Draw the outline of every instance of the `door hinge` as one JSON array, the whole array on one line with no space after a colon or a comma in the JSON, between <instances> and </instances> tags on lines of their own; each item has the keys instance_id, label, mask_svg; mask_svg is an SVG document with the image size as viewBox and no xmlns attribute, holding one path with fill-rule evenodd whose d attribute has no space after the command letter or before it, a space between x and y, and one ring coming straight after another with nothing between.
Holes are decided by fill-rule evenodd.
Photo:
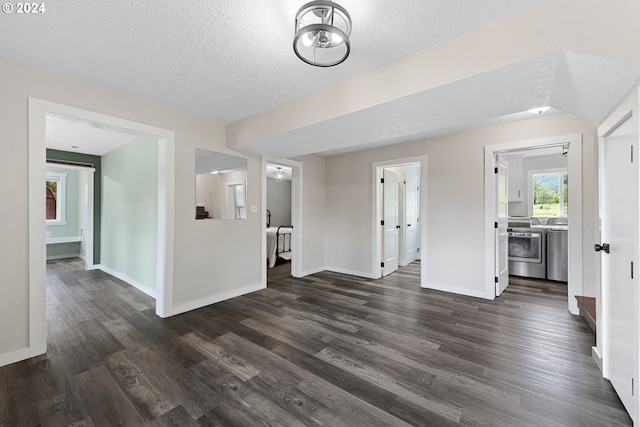
<instances>
[{"instance_id":1,"label":"door hinge","mask_svg":"<svg viewBox=\"0 0 640 427\"><path fill-rule=\"evenodd\" d=\"M380 264L381 268L384 268L384 262L381 262L381 266Z\"/></svg>"},{"instance_id":2,"label":"door hinge","mask_svg":"<svg viewBox=\"0 0 640 427\"><path fill-rule=\"evenodd\" d=\"M633 145L629 148L631 148L631 163L635 162L634 161L634 149Z\"/></svg>"},{"instance_id":3,"label":"door hinge","mask_svg":"<svg viewBox=\"0 0 640 427\"><path fill-rule=\"evenodd\" d=\"M631 265L631 279L635 278L634 277L634 263L632 260Z\"/></svg>"},{"instance_id":4,"label":"door hinge","mask_svg":"<svg viewBox=\"0 0 640 427\"><path fill-rule=\"evenodd\" d=\"M420 251L420 248L417 248L417 253L421 252Z\"/></svg>"},{"instance_id":5,"label":"door hinge","mask_svg":"<svg viewBox=\"0 0 640 427\"><path fill-rule=\"evenodd\" d=\"M499 281L499 280L498 276L495 276L495 283L498 283Z\"/></svg>"},{"instance_id":6,"label":"door hinge","mask_svg":"<svg viewBox=\"0 0 640 427\"><path fill-rule=\"evenodd\" d=\"M494 172L496 174L498 174L498 167L495 167Z\"/></svg>"},{"instance_id":7,"label":"door hinge","mask_svg":"<svg viewBox=\"0 0 640 427\"><path fill-rule=\"evenodd\" d=\"M380 183L383 184L384 184L384 178L381 178Z\"/></svg>"},{"instance_id":8,"label":"door hinge","mask_svg":"<svg viewBox=\"0 0 640 427\"><path fill-rule=\"evenodd\" d=\"M417 189L417 191L420 191L420 186L418 186Z\"/></svg>"},{"instance_id":9,"label":"door hinge","mask_svg":"<svg viewBox=\"0 0 640 427\"><path fill-rule=\"evenodd\" d=\"M384 220L380 220L382 221L380 222L383 227L384 225Z\"/></svg>"},{"instance_id":10,"label":"door hinge","mask_svg":"<svg viewBox=\"0 0 640 427\"><path fill-rule=\"evenodd\" d=\"M494 228L497 229L498 227L498 222L494 222Z\"/></svg>"},{"instance_id":11,"label":"door hinge","mask_svg":"<svg viewBox=\"0 0 640 427\"><path fill-rule=\"evenodd\" d=\"M633 397L634 394L634 379L632 376L631 383L632 388L631 393Z\"/></svg>"}]
</instances>

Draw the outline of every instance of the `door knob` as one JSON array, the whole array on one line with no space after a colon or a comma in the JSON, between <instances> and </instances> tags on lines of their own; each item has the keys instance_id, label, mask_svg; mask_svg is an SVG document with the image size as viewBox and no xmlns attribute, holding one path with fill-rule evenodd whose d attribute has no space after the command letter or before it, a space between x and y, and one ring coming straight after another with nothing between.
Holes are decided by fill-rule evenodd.
<instances>
[{"instance_id":1,"label":"door knob","mask_svg":"<svg viewBox=\"0 0 640 427\"><path fill-rule=\"evenodd\" d=\"M609 253L610 251L610 245L607 243L603 243L602 245L598 244L595 244L594 246L594 250L597 252L604 251L605 253Z\"/></svg>"},{"instance_id":2,"label":"door knob","mask_svg":"<svg viewBox=\"0 0 640 427\"><path fill-rule=\"evenodd\" d=\"M412 225L410 224L406 225L409 227Z\"/></svg>"}]
</instances>

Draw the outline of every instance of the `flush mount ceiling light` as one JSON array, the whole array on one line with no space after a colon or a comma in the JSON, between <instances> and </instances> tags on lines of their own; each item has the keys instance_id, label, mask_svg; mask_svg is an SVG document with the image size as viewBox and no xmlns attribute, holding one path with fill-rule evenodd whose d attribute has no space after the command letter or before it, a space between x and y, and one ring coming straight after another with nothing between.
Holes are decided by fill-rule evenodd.
<instances>
[{"instance_id":1,"label":"flush mount ceiling light","mask_svg":"<svg viewBox=\"0 0 640 427\"><path fill-rule=\"evenodd\" d=\"M340 64L350 55L350 37L352 25L350 15L343 7L331 1L321 0L316 0L303 5L297 12L295 20L295 34L293 44L294 51L301 60L311 65L321 67L330 67Z\"/></svg>"},{"instance_id":2,"label":"flush mount ceiling light","mask_svg":"<svg viewBox=\"0 0 640 427\"><path fill-rule=\"evenodd\" d=\"M277 169L278 170L274 172L274 179L277 181L283 181L285 178L285 174L282 169L282 167L278 166Z\"/></svg>"},{"instance_id":3,"label":"flush mount ceiling light","mask_svg":"<svg viewBox=\"0 0 640 427\"><path fill-rule=\"evenodd\" d=\"M551 108L548 106L542 106L544 107L540 107L529 109L528 111L533 114L537 114L539 115L549 110Z\"/></svg>"}]
</instances>

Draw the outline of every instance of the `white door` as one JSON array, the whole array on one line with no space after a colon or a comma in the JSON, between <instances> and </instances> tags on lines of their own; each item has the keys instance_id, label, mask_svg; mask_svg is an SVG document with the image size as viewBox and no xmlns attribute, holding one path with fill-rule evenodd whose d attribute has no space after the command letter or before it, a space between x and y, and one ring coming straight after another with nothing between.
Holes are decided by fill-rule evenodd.
<instances>
[{"instance_id":1,"label":"white door","mask_svg":"<svg viewBox=\"0 0 640 427\"><path fill-rule=\"evenodd\" d=\"M397 174L386 169L383 169L383 242L383 277L397 270L398 266L398 248L399 236L398 213L398 181Z\"/></svg>"},{"instance_id":2,"label":"white door","mask_svg":"<svg viewBox=\"0 0 640 427\"><path fill-rule=\"evenodd\" d=\"M495 228L495 264L496 290L496 296L500 296L507 287L509 283L508 258L508 178L507 162L503 158L498 157L496 163L496 174L497 196L496 217L495 221L497 225Z\"/></svg>"},{"instance_id":3,"label":"white door","mask_svg":"<svg viewBox=\"0 0 640 427\"><path fill-rule=\"evenodd\" d=\"M608 377L628 412L634 417L632 387L638 390L637 385L633 385L634 369L634 358L637 364L637 352L634 356L634 344L637 340L633 314L637 309L637 280L631 277L637 277L637 255L636 250L638 214L637 120L629 119L604 139L603 195L601 245L609 244L609 248L600 248L602 266L601 270L603 293L606 293L603 310L606 318L605 324L607 340L604 357L608 368ZM635 152L636 161L632 163L632 152ZM635 261L635 267L631 265Z\"/></svg>"},{"instance_id":4,"label":"white door","mask_svg":"<svg viewBox=\"0 0 640 427\"><path fill-rule=\"evenodd\" d=\"M405 206L406 228L406 262L409 263L419 259L420 236L419 217L419 176L408 174L405 179Z\"/></svg>"}]
</instances>

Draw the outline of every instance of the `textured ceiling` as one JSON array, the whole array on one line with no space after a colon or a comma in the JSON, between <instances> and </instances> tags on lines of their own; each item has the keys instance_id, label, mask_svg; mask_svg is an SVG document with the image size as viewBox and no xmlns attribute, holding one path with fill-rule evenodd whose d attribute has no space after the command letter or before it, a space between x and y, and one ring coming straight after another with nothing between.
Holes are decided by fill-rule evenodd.
<instances>
[{"instance_id":1,"label":"textured ceiling","mask_svg":"<svg viewBox=\"0 0 640 427\"><path fill-rule=\"evenodd\" d=\"M352 16L354 28L352 35L352 54L344 64L328 69L315 68L301 62L292 51L294 15L305 0L137 0L60 0L46 3L46 13L39 15L0 14L0 55L180 110L197 117L230 123L390 61L492 21L534 3L539 0L339 0Z\"/></svg>"},{"instance_id":2,"label":"textured ceiling","mask_svg":"<svg viewBox=\"0 0 640 427\"><path fill-rule=\"evenodd\" d=\"M547 104L553 109L545 114L570 113L598 124L640 79L640 58L636 44L619 41L637 39L638 32L618 31L622 28L636 28L637 0L615 0L605 5L597 0L450 0L338 0L353 17L352 53L346 62L334 68L315 68L301 62L292 51L293 18L304 0L199 0L141 0L134 2L122 0L71 0L46 3L46 13L37 15L0 14L0 55L166 106L203 119L226 123L229 148L282 158L311 153L333 154L456 132L461 130L532 117L525 110ZM447 45L447 54L434 64L429 55L425 75L467 54L475 71L464 74L464 67L446 69L451 73L434 77L433 84L364 106L332 114L311 111L312 120L300 123L280 114L289 124L273 134L263 133L238 142L229 137L229 128L316 93L329 93L343 82L362 77L391 65L395 78L387 87L402 86L403 74L392 67L406 58ZM460 38L484 41L490 26L499 37L488 43L480 43L478 51L458 51ZM368 96L345 94L339 102L348 107ZM61 144L69 145L71 131L53 127ZM512 38L523 55L509 56L509 51L501 52ZM589 39L589 45L580 45L579 41Z\"/></svg>"},{"instance_id":3,"label":"textured ceiling","mask_svg":"<svg viewBox=\"0 0 640 427\"><path fill-rule=\"evenodd\" d=\"M554 107L546 115L567 111L597 123L602 120L640 77L640 66L569 52L558 51L408 96L392 101L279 134L252 140L235 148L276 157L296 156L314 152L330 155L361 149L452 133L471 128L537 117L526 110L542 105Z\"/></svg>"}]
</instances>

